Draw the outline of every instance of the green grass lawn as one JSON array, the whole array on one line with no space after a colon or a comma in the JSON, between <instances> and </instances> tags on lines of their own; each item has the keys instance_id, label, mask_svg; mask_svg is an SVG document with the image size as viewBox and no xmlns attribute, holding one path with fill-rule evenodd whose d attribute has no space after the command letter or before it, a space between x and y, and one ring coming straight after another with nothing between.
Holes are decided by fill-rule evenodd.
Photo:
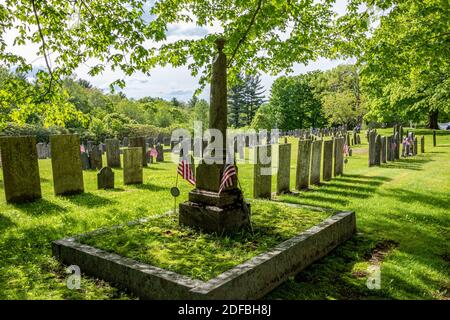
<instances>
[{"instance_id":1,"label":"green grass lawn","mask_svg":"<svg viewBox=\"0 0 450 320\"><path fill-rule=\"evenodd\" d=\"M363 147L356 148L344 170L345 175L294 197L290 195L280 196L278 200L324 207L336 210L354 210L357 215L358 235L269 294L266 298L299 299L355 299L360 298L439 299L448 298L450 289L449 273L450 153L450 133L439 132L437 147L432 147L431 131L417 130L417 134L426 134L426 153L377 167L368 168L366 138L362 136ZM108 191L96 189L96 171L84 172L85 194L67 197L55 197L53 193L50 160L40 160L40 165L43 199L33 203L18 205L7 205L4 198L3 183L0 183L0 263L0 299L128 299L132 296L113 287L103 281L83 276L80 290L69 290L66 286L66 270L51 257L51 241L104 227L122 224L136 219L166 212L173 208L173 200L169 191L176 181L176 165L169 161L153 164L144 169L144 185L123 186L122 171L116 169L116 190ZM366 288L367 268L371 264L379 264L381 268L381 290L370 290ZM239 174L245 196L252 196L252 166L247 164L239 166ZM179 181L181 195L177 200L184 201L191 186L184 181ZM293 143L291 173L295 177L296 143ZM291 187L295 184L292 178Z\"/></svg>"},{"instance_id":2,"label":"green grass lawn","mask_svg":"<svg viewBox=\"0 0 450 320\"><path fill-rule=\"evenodd\" d=\"M310 210L303 208L293 208L282 203L281 204L268 201L252 200L251 204L252 210L252 230L243 230L232 235L207 234L195 231L189 228L179 226L177 217L173 215L159 216L144 223L118 228L111 229L104 233L97 235L88 235L81 237L80 242L111 252L188 276L200 280L207 281L271 248L280 243L321 222L333 214L331 212Z\"/></svg>"}]
</instances>

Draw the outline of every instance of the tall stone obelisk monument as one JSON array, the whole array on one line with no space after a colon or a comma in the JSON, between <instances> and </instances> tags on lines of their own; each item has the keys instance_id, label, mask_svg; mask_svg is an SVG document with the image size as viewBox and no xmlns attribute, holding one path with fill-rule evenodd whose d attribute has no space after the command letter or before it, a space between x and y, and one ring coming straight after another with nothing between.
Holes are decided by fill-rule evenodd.
<instances>
[{"instance_id":1,"label":"tall stone obelisk monument","mask_svg":"<svg viewBox=\"0 0 450 320\"><path fill-rule=\"evenodd\" d=\"M223 50L225 43L225 39L217 39L216 44L218 52L212 64L209 128L217 130L221 133L221 147L215 149L213 156L215 163L202 162L197 168L196 181L196 188L189 193L189 201L180 204L180 213L179 220L180 224L197 228L209 232L225 232L234 231L250 225L250 208L249 204L244 202L241 190L237 187L236 178L233 176L233 186L224 189L219 195L221 179L223 171L225 167L226 153L227 121L227 60Z\"/></svg>"}]
</instances>

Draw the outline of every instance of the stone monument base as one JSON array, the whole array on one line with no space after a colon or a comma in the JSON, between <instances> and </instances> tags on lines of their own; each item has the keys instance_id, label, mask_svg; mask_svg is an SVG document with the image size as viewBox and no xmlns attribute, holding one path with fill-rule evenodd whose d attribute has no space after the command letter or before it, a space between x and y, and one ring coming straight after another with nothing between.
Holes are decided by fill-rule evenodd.
<instances>
[{"instance_id":1,"label":"stone monument base","mask_svg":"<svg viewBox=\"0 0 450 320\"><path fill-rule=\"evenodd\" d=\"M213 192L195 189L189 193L189 201L179 204L179 221L180 225L192 227L206 232L229 233L244 228L250 228L250 204L245 202L243 199L241 191L237 189L226 191L220 194Z\"/></svg>"}]
</instances>

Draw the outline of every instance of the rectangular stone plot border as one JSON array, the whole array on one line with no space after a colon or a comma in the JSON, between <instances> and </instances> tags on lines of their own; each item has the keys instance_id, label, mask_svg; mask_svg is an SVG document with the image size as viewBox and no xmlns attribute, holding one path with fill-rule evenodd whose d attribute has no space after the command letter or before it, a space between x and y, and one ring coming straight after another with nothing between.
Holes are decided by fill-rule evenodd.
<instances>
[{"instance_id":1,"label":"rectangular stone plot border","mask_svg":"<svg viewBox=\"0 0 450 320\"><path fill-rule=\"evenodd\" d=\"M262 297L282 283L331 251L340 244L352 237L356 230L356 217L354 212L347 211L337 213L315 226L279 244L273 248L233 268L206 282L195 279L167 270L130 259L117 254L111 253L77 242L81 235L52 242L52 248L53 256L59 261L68 265L78 265L82 273L109 281L129 290L141 299L257 299ZM102 229L93 231L87 234L104 232L109 229ZM143 223L149 219L142 219L128 224Z\"/></svg>"}]
</instances>

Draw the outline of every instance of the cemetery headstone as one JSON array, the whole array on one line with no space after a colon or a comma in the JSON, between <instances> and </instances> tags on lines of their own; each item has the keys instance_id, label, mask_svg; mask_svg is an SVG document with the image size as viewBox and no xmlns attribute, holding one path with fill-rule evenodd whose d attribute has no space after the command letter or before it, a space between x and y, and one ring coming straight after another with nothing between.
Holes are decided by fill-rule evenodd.
<instances>
[{"instance_id":1,"label":"cemetery headstone","mask_svg":"<svg viewBox=\"0 0 450 320\"><path fill-rule=\"evenodd\" d=\"M142 148L142 152L141 159L142 164L145 168L147 166L146 149L145 137L131 137L129 140L129 146L135 148L133 147L138 147Z\"/></svg>"},{"instance_id":2,"label":"cemetery headstone","mask_svg":"<svg viewBox=\"0 0 450 320\"><path fill-rule=\"evenodd\" d=\"M134 184L143 184L143 177L142 154L142 147L129 147L124 149L123 158L123 180L125 185Z\"/></svg>"},{"instance_id":3,"label":"cemetery headstone","mask_svg":"<svg viewBox=\"0 0 450 320\"><path fill-rule=\"evenodd\" d=\"M341 138L335 138L334 141L334 176L338 176L343 174L344 158L343 152L344 144L344 138L340 137Z\"/></svg>"},{"instance_id":4,"label":"cemetery headstone","mask_svg":"<svg viewBox=\"0 0 450 320\"><path fill-rule=\"evenodd\" d=\"M418 153L418 141L417 137L414 137L414 155L417 155Z\"/></svg>"},{"instance_id":5,"label":"cemetery headstone","mask_svg":"<svg viewBox=\"0 0 450 320\"><path fill-rule=\"evenodd\" d=\"M323 181L327 181L331 180L332 176L332 170L333 150L333 140L328 140L323 142Z\"/></svg>"},{"instance_id":6,"label":"cemetery headstone","mask_svg":"<svg viewBox=\"0 0 450 320\"><path fill-rule=\"evenodd\" d=\"M83 170L89 170L91 169L89 156L88 156L87 152L81 152L80 157L81 157L82 167Z\"/></svg>"},{"instance_id":7,"label":"cemetery headstone","mask_svg":"<svg viewBox=\"0 0 450 320\"><path fill-rule=\"evenodd\" d=\"M297 163L296 172L296 190L300 190L308 188L309 184L310 169L311 157L311 150L312 140L304 140L300 139L298 142Z\"/></svg>"},{"instance_id":8,"label":"cemetery headstone","mask_svg":"<svg viewBox=\"0 0 450 320\"><path fill-rule=\"evenodd\" d=\"M278 160L277 183L277 191L276 189L277 194L287 193L290 192L290 171L291 149L291 144L280 144L279 147Z\"/></svg>"},{"instance_id":9,"label":"cemetery headstone","mask_svg":"<svg viewBox=\"0 0 450 320\"><path fill-rule=\"evenodd\" d=\"M370 130L368 134L369 149L368 153L369 159L369 166L372 166L376 164L376 163L375 156L376 158L375 151L376 148L375 143L376 137L377 135L375 130Z\"/></svg>"},{"instance_id":10,"label":"cemetery headstone","mask_svg":"<svg viewBox=\"0 0 450 320\"><path fill-rule=\"evenodd\" d=\"M421 153L425 153L425 137L423 136L421 136L420 144L421 146Z\"/></svg>"},{"instance_id":11,"label":"cemetery headstone","mask_svg":"<svg viewBox=\"0 0 450 320\"><path fill-rule=\"evenodd\" d=\"M164 154L163 145L162 145L159 143L157 143L156 148L157 153L156 160L158 162L163 162L164 160Z\"/></svg>"},{"instance_id":12,"label":"cemetery headstone","mask_svg":"<svg viewBox=\"0 0 450 320\"><path fill-rule=\"evenodd\" d=\"M310 180L310 184L313 185L319 185L320 183L321 160L322 156L322 147L323 141L321 140L317 140L312 143L311 165Z\"/></svg>"},{"instance_id":13,"label":"cemetery headstone","mask_svg":"<svg viewBox=\"0 0 450 320\"><path fill-rule=\"evenodd\" d=\"M387 144L387 139L384 135L382 138L381 136L381 161L382 163L386 163L387 161L387 156L386 152Z\"/></svg>"},{"instance_id":14,"label":"cemetery headstone","mask_svg":"<svg viewBox=\"0 0 450 320\"><path fill-rule=\"evenodd\" d=\"M118 139L107 139L105 140L106 150L107 166L113 168L119 168L121 167L120 158L120 143Z\"/></svg>"},{"instance_id":15,"label":"cemetery headstone","mask_svg":"<svg viewBox=\"0 0 450 320\"><path fill-rule=\"evenodd\" d=\"M110 167L103 167L97 174L97 185L98 189L114 189L114 173Z\"/></svg>"},{"instance_id":16,"label":"cemetery headstone","mask_svg":"<svg viewBox=\"0 0 450 320\"><path fill-rule=\"evenodd\" d=\"M0 137L0 143L1 155L3 170L3 175L5 196L7 203L20 203L35 200L41 198L41 191L39 169L36 145L36 138L31 136L16 136L12 137Z\"/></svg>"},{"instance_id":17,"label":"cemetery headstone","mask_svg":"<svg viewBox=\"0 0 450 320\"><path fill-rule=\"evenodd\" d=\"M387 161L393 161L393 154L392 143L393 137L391 136L387 136L386 139L386 155Z\"/></svg>"},{"instance_id":18,"label":"cemetery headstone","mask_svg":"<svg viewBox=\"0 0 450 320\"><path fill-rule=\"evenodd\" d=\"M50 139L53 150L52 159L51 157L53 175L54 191L56 195L64 195L80 193L84 192L84 186L81 160L80 153L80 140L78 135L52 135Z\"/></svg>"},{"instance_id":19,"label":"cemetery headstone","mask_svg":"<svg viewBox=\"0 0 450 320\"><path fill-rule=\"evenodd\" d=\"M375 146L374 165L380 166L381 164L381 147L382 149L381 141L381 137L380 135L376 135L375 140Z\"/></svg>"},{"instance_id":20,"label":"cemetery headstone","mask_svg":"<svg viewBox=\"0 0 450 320\"><path fill-rule=\"evenodd\" d=\"M102 158L102 153L98 146L94 145L90 151L89 153L90 165L91 169L94 169L99 170L103 167Z\"/></svg>"},{"instance_id":21,"label":"cemetery headstone","mask_svg":"<svg viewBox=\"0 0 450 320\"><path fill-rule=\"evenodd\" d=\"M261 145L255 147L254 151L255 155L255 159L253 179L253 194L254 198L271 198L271 183L272 179L271 168L271 161L269 161L271 156L271 145ZM267 157L263 156L267 154Z\"/></svg>"},{"instance_id":22,"label":"cemetery headstone","mask_svg":"<svg viewBox=\"0 0 450 320\"><path fill-rule=\"evenodd\" d=\"M45 143L41 142L37 143L36 146L38 159L46 159L47 157L47 152Z\"/></svg>"},{"instance_id":23,"label":"cemetery headstone","mask_svg":"<svg viewBox=\"0 0 450 320\"><path fill-rule=\"evenodd\" d=\"M228 151L225 149L221 157L217 156L220 163L208 163L204 161L197 166L196 175L196 188L189 192L189 201L179 204L179 223L209 232L229 232L250 227L250 205L244 201L242 193L237 184L237 176L233 175L229 186L219 189L225 168L233 170L233 167L225 166L226 155ZM216 39L217 53L212 62L210 93L209 124L209 129L219 130L223 138L221 145L227 148L226 140L227 136L227 58L223 51L225 40L221 38Z\"/></svg>"}]
</instances>

